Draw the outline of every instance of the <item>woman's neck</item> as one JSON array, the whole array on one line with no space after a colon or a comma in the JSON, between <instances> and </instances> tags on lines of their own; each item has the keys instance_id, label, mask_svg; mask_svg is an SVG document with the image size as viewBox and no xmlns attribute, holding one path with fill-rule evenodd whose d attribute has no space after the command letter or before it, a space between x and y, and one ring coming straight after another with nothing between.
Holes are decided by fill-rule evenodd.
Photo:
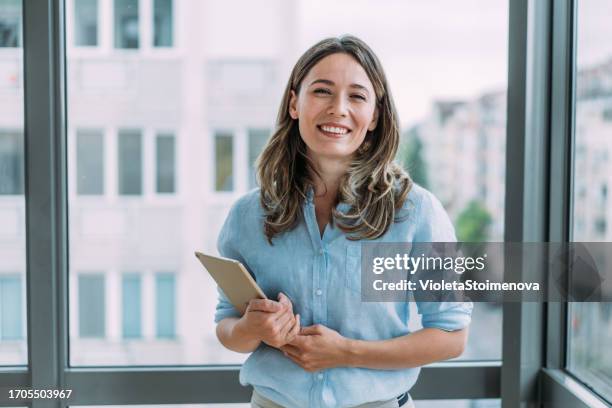
<instances>
[{"instance_id":1,"label":"woman's neck","mask_svg":"<svg viewBox=\"0 0 612 408\"><path fill-rule=\"evenodd\" d=\"M313 178L316 197L323 197L334 201L337 195L341 179L346 174L350 161L345 162L338 159L332 159L320 158L317 160L313 159L312 161L316 170L319 173L318 176L314 173Z\"/></svg>"}]
</instances>

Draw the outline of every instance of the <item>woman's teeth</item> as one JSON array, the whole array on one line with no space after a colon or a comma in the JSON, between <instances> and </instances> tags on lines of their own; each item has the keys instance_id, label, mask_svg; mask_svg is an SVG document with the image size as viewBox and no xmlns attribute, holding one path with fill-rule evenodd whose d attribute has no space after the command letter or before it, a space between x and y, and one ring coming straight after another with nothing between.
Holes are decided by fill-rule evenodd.
<instances>
[{"instance_id":1,"label":"woman's teeth","mask_svg":"<svg viewBox=\"0 0 612 408\"><path fill-rule=\"evenodd\" d=\"M346 134L348 131L348 129L344 128L336 127L322 126L320 127L323 131L336 134Z\"/></svg>"}]
</instances>

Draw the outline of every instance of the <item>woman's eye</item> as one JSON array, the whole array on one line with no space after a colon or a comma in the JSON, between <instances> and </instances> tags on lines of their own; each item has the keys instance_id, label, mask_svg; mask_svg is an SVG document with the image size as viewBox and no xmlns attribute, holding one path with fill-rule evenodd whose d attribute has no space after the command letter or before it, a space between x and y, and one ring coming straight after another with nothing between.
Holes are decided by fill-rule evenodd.
<instances>
[{"instance_id":1,"label":"woman's eye","mask_svg":"<svg viewBox=\"0 0 612 408\"><path fill-rule=\"evenodd\" d=\"M351 96L354 98L359 99L365 101L366 99L366 97L362 95L358 94L355 94Z\"/></svg>"},{"instance_id":2,"label":"woman's eye","mask_svg":"<svg viewBox=\"0 0 612 408\"><path fill-rule=\"evenodd\" d=\"M316 94L325 94L329 95L332 93L329 90L320 88L319 89L315 89L313 92Z\"/></svg>"}]
</instances>

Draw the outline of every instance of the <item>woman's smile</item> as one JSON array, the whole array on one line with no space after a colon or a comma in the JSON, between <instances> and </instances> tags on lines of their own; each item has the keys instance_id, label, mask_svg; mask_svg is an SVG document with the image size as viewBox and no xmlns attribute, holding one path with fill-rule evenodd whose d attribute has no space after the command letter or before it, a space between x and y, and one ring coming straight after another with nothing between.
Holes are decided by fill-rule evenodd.
<instances>
[{"instance_id":1,"label":"woman's smile","mask_svg":"<svg viewBox=\"0 0 612 408\"><path fill-rule=\"evenodd\" d=\"M345 126L334 123L325 123L316 126L319 131L325 136L337 139L341 138L351 132L351 129Z\"/></svg>"}]
</instances>

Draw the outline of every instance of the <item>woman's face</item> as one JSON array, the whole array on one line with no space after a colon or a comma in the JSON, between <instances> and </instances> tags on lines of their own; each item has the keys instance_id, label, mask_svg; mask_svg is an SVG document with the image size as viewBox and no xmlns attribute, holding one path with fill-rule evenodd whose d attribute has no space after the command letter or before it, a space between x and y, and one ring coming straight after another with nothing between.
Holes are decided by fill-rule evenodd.
<instances>
[{"instance_id":1,"label":"woman's face","mask_svg":"<svg viewBox=\"0 0 612 408\"><path fill-rule=\"evenodd\" d=\"M368 130L375 130L378 114L376 103L376 96L371 82L362 66L349 54L337 53L325 57L313 66L301 83L299 93L292 92L289 113L293 119L299 119L299 128L300 134L308 148L310 158L348 159L362 143Z\"/></svg>"}]
</instances>

